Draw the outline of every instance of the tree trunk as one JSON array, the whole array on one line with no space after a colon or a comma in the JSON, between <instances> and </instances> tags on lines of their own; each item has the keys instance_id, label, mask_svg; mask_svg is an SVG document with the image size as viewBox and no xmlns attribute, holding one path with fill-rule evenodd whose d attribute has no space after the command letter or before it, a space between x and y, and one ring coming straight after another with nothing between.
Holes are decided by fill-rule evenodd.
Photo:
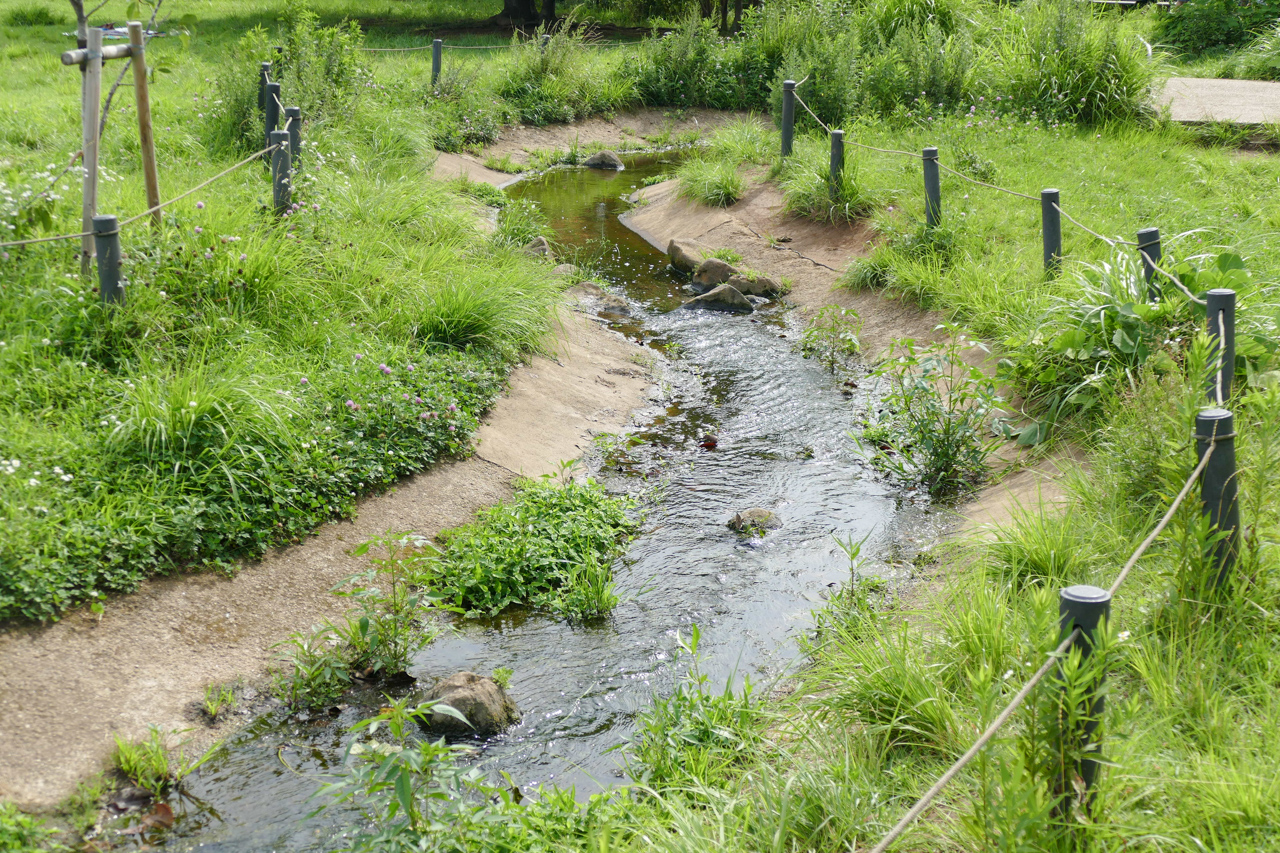
<instances>
[{"instance_id":1,"label":"tree trunk","mask_svg":"<svg viewBox=\"0 0 1280 853\"><path fill-rule=\"evenodd\" d=\"M719 28L721 35L726 35L728 31L728 4L729 0L720 0L720 21Z\"/></svg>"},{"instance_id":2,"label":"tree trunk","mask_svg":"<svg viewBox=\"0 0 1280 853\"><path fill-rule=\"evenodd\" d=\"M743 0L734 0L734 11L733 32L736 33L740 31L741 27L741 22L743 11Z\"/></svg>"},{"instance_id":3,"label":"tree trunk","mask_svg":"<svg viewBox=\"0 0 1280 853\"><path fill-rule=\"evenodd\" d=\"M536 22L539 18L539 13L536 6L536 0L504 0L502 10L498 17L512 24L524 24Z\"/></svg>"},{"instance_id":4,"label":"tree trunk","mask_svg":"<svg viewBox=\"0 0 1280 853\"><path fill-rule=\"evenodd\" d=\"M715 10L715 0L700 0L700 14L702 19L707 19L713 17Z\"/></svg>"},{"instance_id":5,"label":"tree trunk","mask_svg":"<svg viewBox=\"0 0 1280 853\"><path fill-rule=\"evenodd\" d=\"M555 8L556 4L556 0L543 0L542 13L542 20L545 24L549 25L555 21L556 15Z\"/></svg>"}]
</instances>

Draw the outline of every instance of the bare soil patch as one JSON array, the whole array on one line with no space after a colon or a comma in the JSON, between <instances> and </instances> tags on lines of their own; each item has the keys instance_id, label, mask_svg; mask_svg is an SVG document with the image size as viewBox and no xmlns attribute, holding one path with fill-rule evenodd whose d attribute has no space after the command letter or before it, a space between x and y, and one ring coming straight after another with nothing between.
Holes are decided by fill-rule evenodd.
<instances>
[{"instance_id":1,"label":"bare soil patch","mask_svg":"<svg viewBox=\"0 0 1280 853\"><path fill-rule=\"evenodd\" d=\"M576 144L599 143L608 148L632 149L654 145L666 135L674 136L691 131L711 131L744 114L706 109L668 110L645 108L620 114L610 118L590 118L568 125L550 125L542 127L517 125L504 129L497 141L484 149L484 158L493 157L500 159L508 155L513 163L528 165L531 153L537 150L565 150Z\"/></svg>"}]
</instances>

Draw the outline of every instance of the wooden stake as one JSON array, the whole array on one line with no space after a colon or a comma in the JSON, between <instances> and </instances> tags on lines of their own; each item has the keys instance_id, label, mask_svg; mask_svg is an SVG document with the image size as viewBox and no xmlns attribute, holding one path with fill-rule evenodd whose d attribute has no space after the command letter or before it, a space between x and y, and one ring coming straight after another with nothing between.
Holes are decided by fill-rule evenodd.
<instances>
[{"instance_id":1,"label":"wooden stake","mask_svg":"<svg viewBox=\"0 0 1280 853\"><path fill-rule=\"evenodd\" d=\"M103 32L102 28L88 28L86 55L82 92L82 143L84 176L83 180L82 231L89 235L82 238L82 274L89 275L94 250L93 221L96 211L98 181L99 119L101 96L102 55Z\"/></svg>"},{"instance_id":2,"label":"wooden stake","mask_svg":"<svg viewBox=\"0 0 1280 853\"><path fill-rule=\"evenodd\" d=\"M140 145L148 208L156 208L160 203L160 197L148 84L142 23L134 21L127 24L130 39L131 55L140 139ZM153 224L158 227L161 223L161 213L158 209L152 215Z\"/></svg>"}]
</instances>

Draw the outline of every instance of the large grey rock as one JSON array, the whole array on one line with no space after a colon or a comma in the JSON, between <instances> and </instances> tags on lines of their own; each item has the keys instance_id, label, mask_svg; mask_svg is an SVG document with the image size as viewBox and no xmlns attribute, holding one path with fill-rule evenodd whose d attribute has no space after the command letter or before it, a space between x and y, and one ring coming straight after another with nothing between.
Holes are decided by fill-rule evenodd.
<instances>
[{"instance_id":1,"label":"large grey rock","mask_svg":"<svg viewBox=\"0 0 1280 853\"><path fill-rule=\"evenodd\" d=\"M579 271L575 264L564 263L557 266L551 270L551 274L556 276L575 277L579 275Z\"/></svg>"},{"instance_id":2,"label":"large grey rock","mask_svg":"<svg viewBox=\"0 0 1280 853\"><path fill-rule=\"evenodd\" d=\"M726 284L715 288L685 303L682 307L688 309L702 309L744 314L753 313L754 309L750 301L732 286Z\"/></svg>"},{"instance_id":3,"label":"large grey rock","mask_svg":"<svg viewBox=\"0 0 1280 853\"><path fill-rule=\"evenodd\" d=\"M762 533L768 530L779 529L782 525L781 519L774 513L768 510L756 507L748 509L736 514L726 525L737 532L755 532Z\"/></svg>"},{"instance_id":4,"label":"large grey rock","mask_svg":"<svg viewBox=\"0 0 1280 853\"><path fill-rule=\"evenodd\" d=\"M763 276L750 278L740 275L733 275L726 283L732 286L744 295L764 297L770 299L775 298L784 292L784 288L776 280Z\"/></svg>"},{"instance_id":5,"label":"large grey rock","mask_svg":"<svg viewBox=\"0 0 1280 853\"><path fill-rule=\"evenodd\" d=\"M707 258L699 264L693 275L691 286L695 293L702 294L728 282L737 272L735 268L726 262L716 258Z\"/></svg>"},{"instance_id":6,"label":"large grey rock","mask_svg":"<svg viewBox=\"0 0 1280 853\"><path fill-rule=\"evenodd\" d=\"M540 257L543 257L550 261L554 260L553 252L549 242L545 236L538 236L525 246L524 251L529 254Z\"/></svg>"},{"instance_id":7,"label":"large grey rock","mask_svg":"<svg viewBox=\"0 0 1280 853\"><path fill-rule=\"evenodd\" d=\"M669 241L667 251L670 265L678 271L692 274L705 259L703 248L694 241L688 240L673 239Z\"/></svg>"},{"instance_id":8,"label":"large grey rock","mask_svg":"<svg viewBox=\"0 0 1280 853\"><path fill-rule=\"evenodd\" d=\"M620 158L615 152L609 150L605 150L596 153L587 158L583 165L588 168L607 170L620 171L625 168L624 164Z\"/></svg>"},{"instance_id":9,"label":"large grey rock","mask_svg":"<svg viewBox=\"0 0 1280 853\"><path fill-rule=\"evenodd\" d=\"M434 712L429 721L429 729L445 733L489 735L499 732L518 720L520 713L514 702L494 679L467 671L463 671L440 681L423 697L427 701L439 701L453 708L465 716L470 725L444 713Z\"/></svg>"}]
</instances>

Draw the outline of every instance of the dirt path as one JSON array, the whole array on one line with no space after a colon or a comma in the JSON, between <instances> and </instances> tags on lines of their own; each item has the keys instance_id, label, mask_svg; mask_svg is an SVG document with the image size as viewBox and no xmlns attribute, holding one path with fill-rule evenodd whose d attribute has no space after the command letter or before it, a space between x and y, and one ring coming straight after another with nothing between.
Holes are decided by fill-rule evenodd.
<instances>
[{"instance_id":1,"label":"dirt path","mask_svg":"<svg viewBox=\"0 0 1280 853\"><path fill-rule=\"evenodd\" d=\"M100 622L85 612L71 613L55 625L14 630L0 638L0 797L27 809L48 809L70 794L79 780L101 769L110 754L113 733L137 739L153 724L166 730L192 727L191 707L201 699L205 685L263 675L273 660L272 646L297 630L342 614L346 603L328 590L364 565L345 552L366 539L388 531L415 531L428 535L468 521L476 511L508 497L518 472L533 476L556 471L558 461L580 457L594 432L618 430L646 397L648 370L638 364L640 349L580 314L567 315L552 357L536 357L513 373L509 393L500 399L478 433L478 452L467 460L441 464L360 505L356 520L327 524L305 543L277 551L228 580L208 573L151 581L135 594L110 601Z\"/></svg>"},{"instance_id":2,"label":"dirt path","mask_svg":"<svg viewBox=\"0 0 1280 853\"><path fill-rule=\"evenodd\" d=\"M1159 103L1169 108L1171 117L1174 121L1186 123L1225 122L1246 125L1264 125L1280 122L1280 83L1251 80L1237 80L1171 77L1167 80L1158 98Z\"/></svg>"},{"instance_id":3,"label":"dirt path","mask_svg":"<svg viewBox=\"0 0 1280 853\"><path fill-rule=\"evenodd\" d=\"M627 225L664 252L671 238L695 240L709 246L730 248L742 255L744 265L776 278L791 278L794 287L786 299L808 313L830 304L855 309L864 322L861 338L864 350L873 357L883 353L894 339L938 340L941 336L937 329L944 316L874 290L857 292L835 287L839 277L853 260L866 255L873 244L873 235L864 222L853 225L824 225L785 213L780 192L771 184L757 184L737 203L728 209L709 208L676 195L676 182L670 181L640 190L636 195L642 204L626 218ZM978 492L960 511L958 531L974 531L1002 524L1024 509L1064 499L1058 480L1066 466L1076 462L1065 452L1040 459L1020 456L1008 443L1000 449L1004 461L1017 463L1014 470Z\"/></svg>"}]
</instances>

